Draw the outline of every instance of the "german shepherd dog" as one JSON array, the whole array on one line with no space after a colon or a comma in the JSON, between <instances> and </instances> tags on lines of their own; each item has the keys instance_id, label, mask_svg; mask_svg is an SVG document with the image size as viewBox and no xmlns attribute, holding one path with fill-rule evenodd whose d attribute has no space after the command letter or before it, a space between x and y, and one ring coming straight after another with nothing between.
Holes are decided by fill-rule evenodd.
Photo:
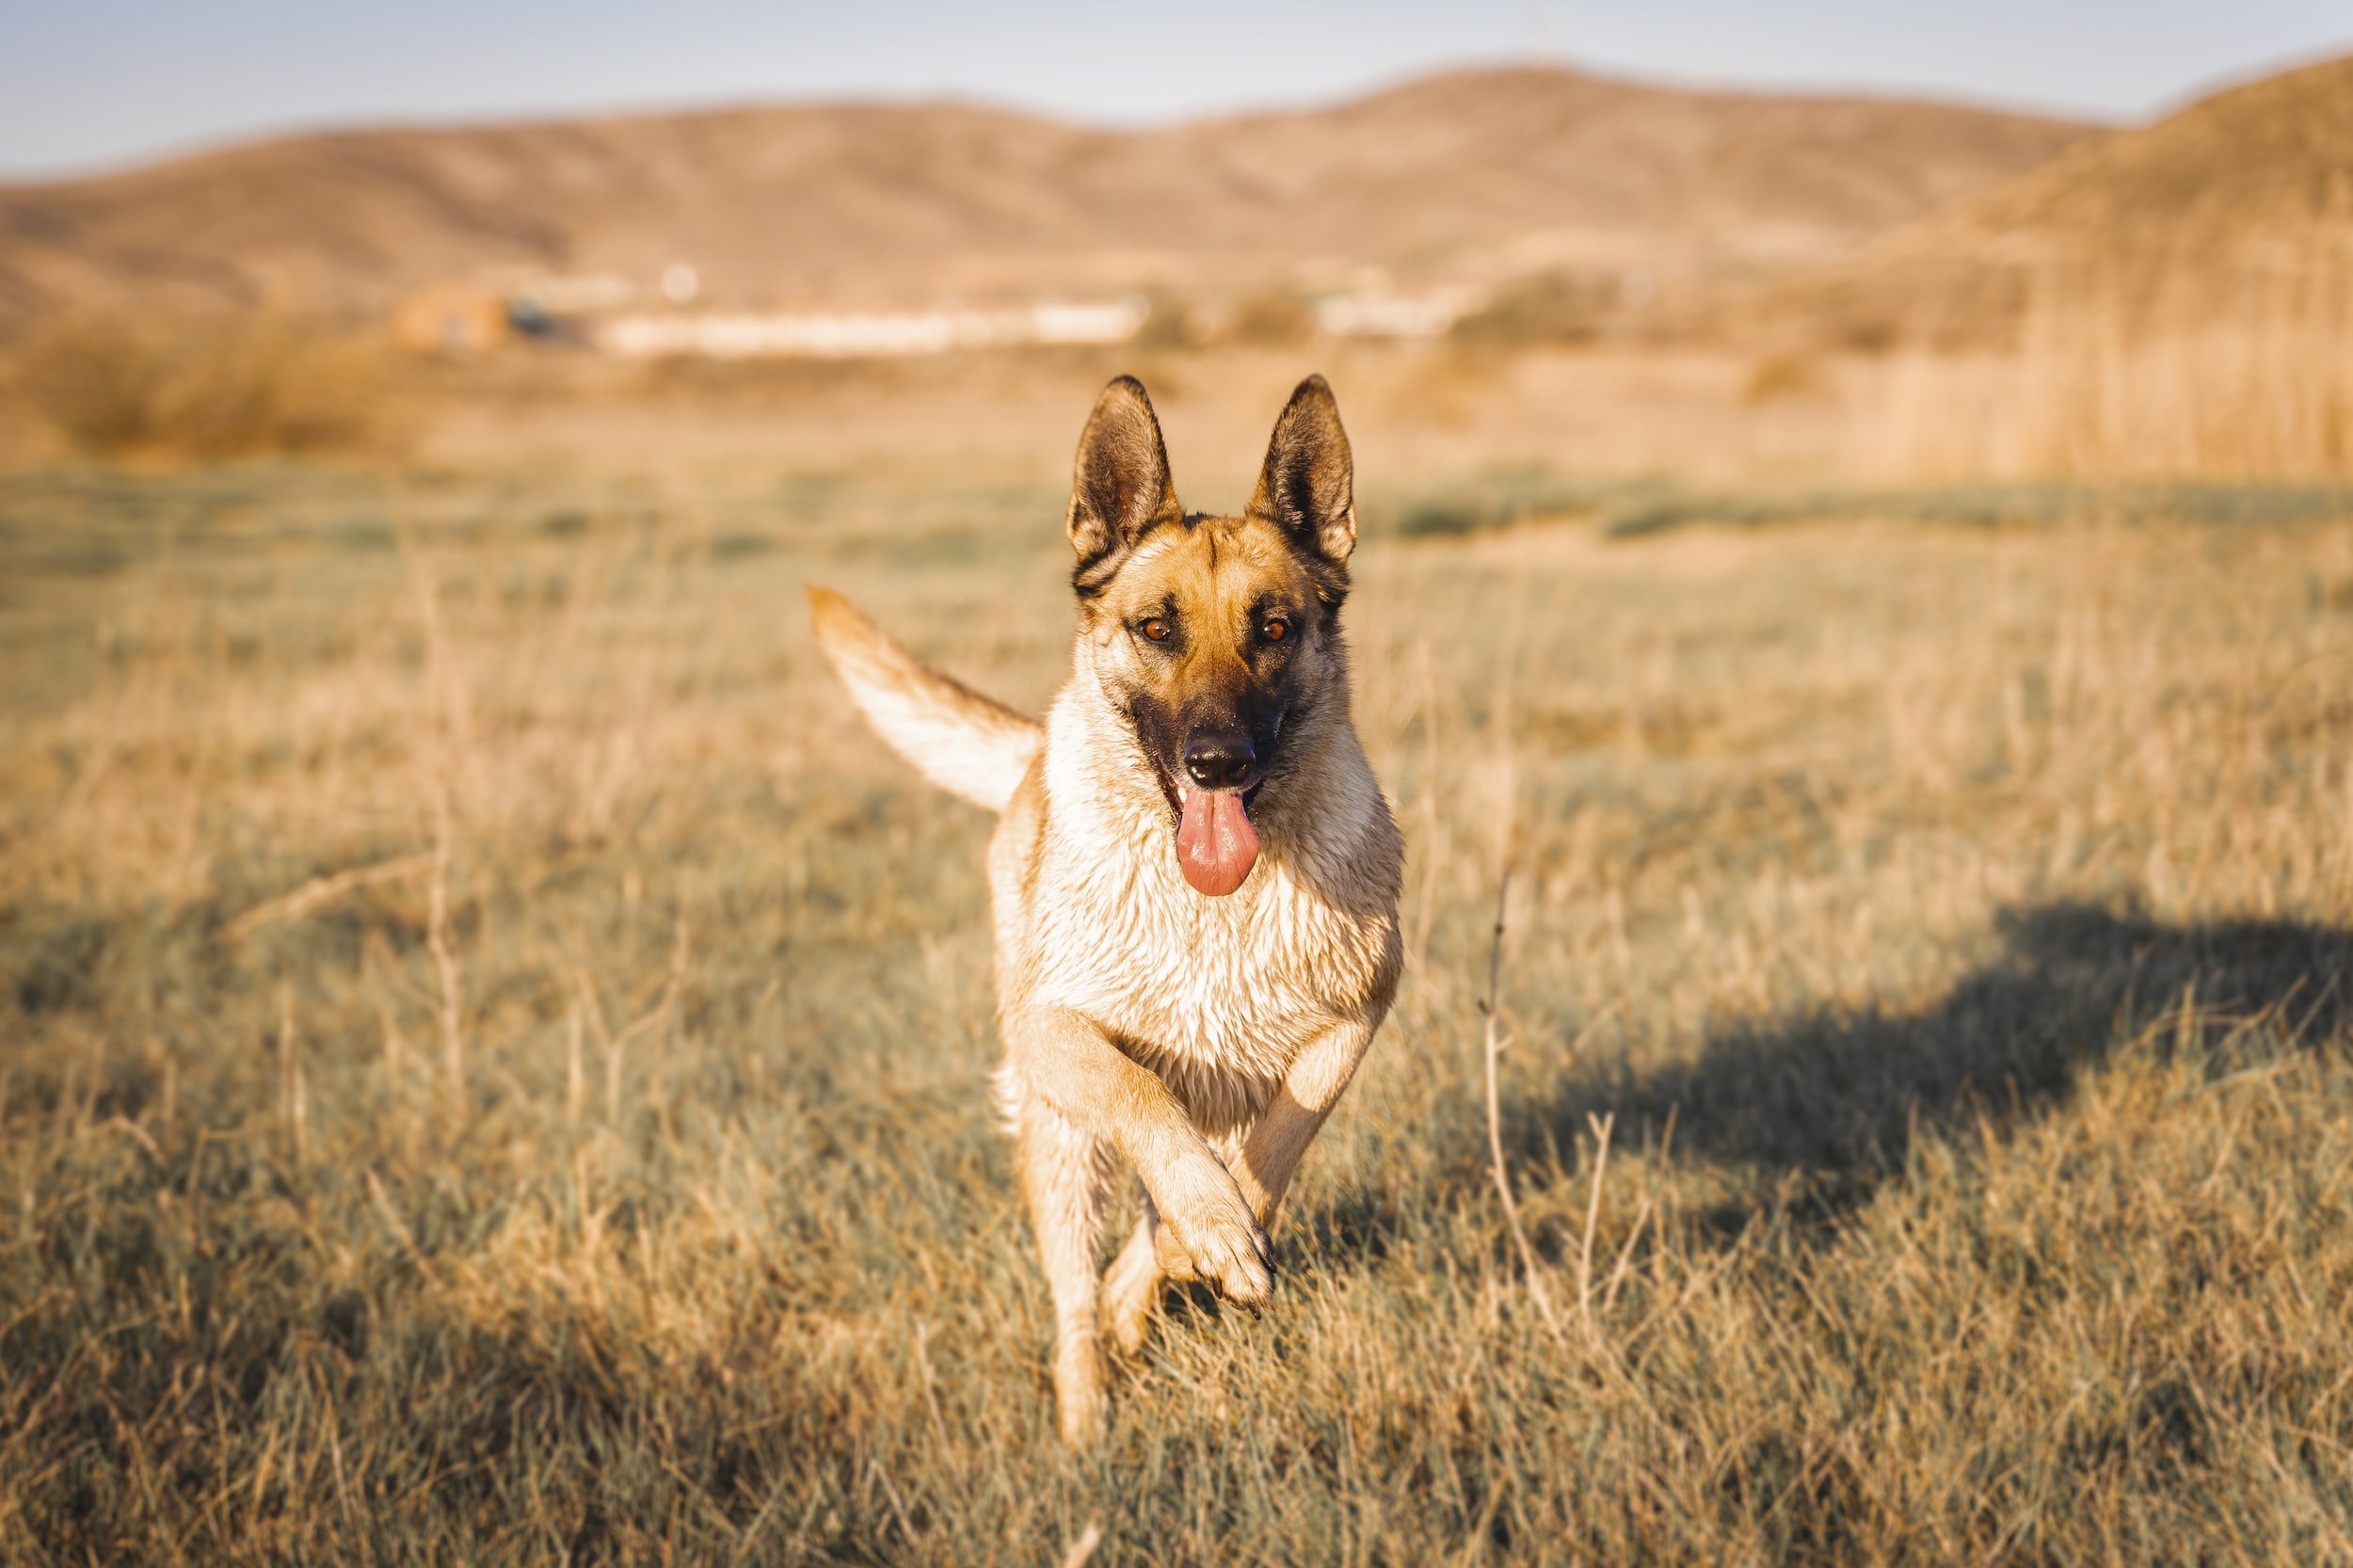
<instances>
[{"instance_id":1,"label":"german shepherd dog","mask_svg":"<svg viewBox=\"0 0 2353 1568\"><path fill-rule=\"evenodd\" d=\"M1402 957L1397 920L1402 842L1354 730L1340 616L1356 534L1351 448L1326 381L1301 382L1278 419L1253 498L1239 517L1187 513L1178 503L1159 423L1143 385L1124 376L1106 387L1080 436L1067 516L1078 623L1070 675L1041 725L923 665L836 593L808 588L818 639L861 711L886 740L936 785L1002 814L988 851L1002 1064L997 1080L1058 1320L1053 1375L1064 1439L1082 1445L1100 1431L1107 1400L1101 1334L1130 1355L1142 1345L1165 1281L1207 1281L1227 1301L1257 1306L1270 1300L1275 1261L1267 1227L1305 1148L1349 1082L1392 1001ZM1139 1172L1145 1195L1138 1226L1098 1285L1096 1264L1106 1190L1121 1158Z\"/></svg>"}]
</instances>

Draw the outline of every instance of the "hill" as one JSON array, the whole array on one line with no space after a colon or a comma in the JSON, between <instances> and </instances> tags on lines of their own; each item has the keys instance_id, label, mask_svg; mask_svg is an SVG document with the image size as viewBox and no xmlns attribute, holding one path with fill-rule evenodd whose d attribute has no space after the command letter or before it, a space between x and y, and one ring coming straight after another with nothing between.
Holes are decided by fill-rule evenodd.
<instances>
[{"instance_id":1,"label":"hill","mask_svg":"<svg viewBox=\"0 0 2353 1568\"><path fill-rule=\"evenodd\" d=\"M1439 74L1337 106L1223 118L1139 132L1101 131L963 103L798 105L464 128L346 131L244 145L94 180L0 188L0 325L63 308L276 306L309 311L376 312L417 287L503 269L651 276L675 259L692 262L714 303L885 296L947 288L1116 286L1366 263L1462 273L1564 264L1720 268L1821 258L2040 165L2094 135L2080 123L1908 101L1692 91L1619 82L1562 69L1529 68Z\"/></svg>"},{"instance_id":2,"label":"hill","mask_svg":"<svg viewBox=\"0 0 2353 1568\"><path fill-rule=\"evenodd\" d=\"M2216 319L2260 292L2273 302L2279 286L2345 276L2353 260L2353 55L2283 72L2210 95L2147 127L2080 144L2044 167L1961 200L1951 208L1893 230L1853 257L1774 294L1765 313L1832 320L1849 335L1996 339L2016 333L2036 298L2094 291L2144 325L2154 311Z\"/></svg>"},{"instance_id":3,"label":"hill","mask_svg":"<svg viewBox=\"0 0 2353 1568\"><path fill-rule=\"evenodd\" d=\"M2144 129L2085 146L2049 168L1991 191L1956 216L1957 226L1977 233L1979 248L2067 256L2149 254L2249 261L2277 251L2281 244L2329 232L2344 237L2353 231L2353 55L2268 77L2209 96Z\"/></svg>"}]
</instances>

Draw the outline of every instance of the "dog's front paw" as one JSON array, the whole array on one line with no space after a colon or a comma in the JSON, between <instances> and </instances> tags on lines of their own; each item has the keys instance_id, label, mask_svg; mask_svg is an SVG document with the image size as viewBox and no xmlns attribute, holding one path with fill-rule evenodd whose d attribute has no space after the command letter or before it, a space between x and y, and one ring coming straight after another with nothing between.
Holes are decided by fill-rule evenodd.
<instances>
[{"instance_id":1,"label":"dog's front paw","mask_svg":"<svg viewBox=\"0 0 2353 1568\"><path fill-rule=\"evenodd\" d=\"M1225 1176L1223 1192L1212 1189L1186 1204L1160 1204L1160 1222L1154 1241L1161 1272L1175 1281L1204 1280L1213 1285L1225 1299L1254 1307L1265 1305L1271 1298L1273 1282L1273 1252L1271 1240L1228 1176Z\"/></svg>"}]
</instances>

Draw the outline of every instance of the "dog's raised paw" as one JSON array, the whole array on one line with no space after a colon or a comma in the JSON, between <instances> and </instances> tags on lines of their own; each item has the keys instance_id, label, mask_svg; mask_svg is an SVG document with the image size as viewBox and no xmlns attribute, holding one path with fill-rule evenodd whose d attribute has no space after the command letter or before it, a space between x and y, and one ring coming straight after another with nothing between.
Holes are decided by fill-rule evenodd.
<instances>
[{"instance_id":1,"label":"dog's raised paw","mask_svg":"<svg viewBox=\"0 0 2353 1568\"><path fill-rule=\"evenodd\" d=\"M1175 1281L1203 1280L1212 1285L1223 1299L1252 1307L1265 1306L1272 1298L1274 1274L1272 1239L1239 1200L1232 1203L1233 1214L1211 1212L1196 1214L1189 1224L1177 1224L1164 1215L1156 1242L1162 1272Z\"/></svg>"}]
</instances>

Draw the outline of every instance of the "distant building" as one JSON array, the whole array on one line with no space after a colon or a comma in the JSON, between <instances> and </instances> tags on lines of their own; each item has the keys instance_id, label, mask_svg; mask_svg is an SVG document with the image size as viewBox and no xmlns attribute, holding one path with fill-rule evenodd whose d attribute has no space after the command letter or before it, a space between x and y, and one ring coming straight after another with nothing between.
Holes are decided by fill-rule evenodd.
<instances>
[{"instance_id":1,"label":"distant building","mask_svg":"<svg viewBox=\"0 0 2353 1568\"><path fill-rule=\"evenodd\" d=\"M891 312L648 313L615 316L601 323L594 340L607 352L622 357L794 358L840 359L918 355L1032 344L1115 344L1134 338L1149 312L1145 301L1130 298L1102 303L1045 302L1001 310L935 310Z\"/></svg>"},{"instance_id":2,"label":"distant building","mask_svg":"<svg viewBox=\"0 0 2353 1568\"><path fill-rule=\"evenodd\" d=\"M600 315L628 308L639 298L639 286L629 277L616 273L552 274L520 271L491 279L510 305L528 309L552 319L577 318Z\"/></svg>"},{"instance_id":3,"label":"distant building","mask_svg":"<svg viewBox=\"0 0 2353 1568\"><path fill-rule=\"evenodd\" d=\"M1362 291L1326 298L1316 306L1316 322L1321 330L1332 336L1419 339L1442 337L1467 310L1472 300L1468 291L1451 287L1411 296L1381 291Z\"/></svg>"},{"instance_id":4,"label":"distant building","mask_svg":"<svg viewBox=\"0 0 2353 1568\"><path fill-rule=\"evenodd\" d=\"M391 322L393 341L400 348L420 353L471 354L492 350L507 341L510 331L508 302L496 292L466 284L445 284L413 295L397 308Z\"/></svg>"}]
</instances>

